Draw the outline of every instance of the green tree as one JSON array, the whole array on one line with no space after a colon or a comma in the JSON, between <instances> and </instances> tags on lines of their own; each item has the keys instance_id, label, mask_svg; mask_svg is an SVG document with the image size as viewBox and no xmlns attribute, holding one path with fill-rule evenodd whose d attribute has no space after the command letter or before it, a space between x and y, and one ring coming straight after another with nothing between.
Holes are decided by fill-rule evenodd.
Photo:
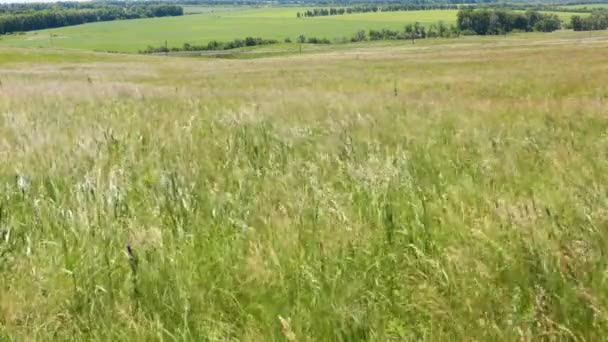
<instances>
[{"instance_id":1,"label":"green tree","mask_svg":"<svg viewBox=\"0 0 608 342\"><path fill-rule=\"evenodd\" d=\"M362 30L361 30L357 32L356 32L353 37L352 40L354 42L360 42L366 40L366 32Z\"/></svg>"},{"instance_id":2,"label":"green tree","mask_svg":"<svg viewBox=\"0 0 608 342\"><path fill-rule=\"evenodd\" d=\"M582 31L584 27L583 26L583 21L581 17L577 15L571 17L571 25L573 30L576 31Z\"/></svg>"}]
</instances>

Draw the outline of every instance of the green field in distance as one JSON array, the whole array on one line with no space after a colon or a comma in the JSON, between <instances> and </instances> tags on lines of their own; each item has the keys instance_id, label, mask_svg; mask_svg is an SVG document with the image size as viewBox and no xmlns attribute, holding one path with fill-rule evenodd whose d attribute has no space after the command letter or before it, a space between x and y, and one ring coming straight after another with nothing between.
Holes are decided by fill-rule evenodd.
<instances>
[{"instance_id":1,"label":"green field in distance","mask_svg":"<svg viewBox=\"0 0 608 342\"><path fill-rule=\"evenodd\" d=\"M428 26L441 20L448 24L455 24L457 10L437 10L368 13L310 18L297 18L296 14L306 8L286 7L248 8L240 10L228 7L222 7L212 12L204 12L203 8L197 9L203 13L184 16L104 22L30 32L23 35L3 36L0 44L23 47L54 47L103 51L136 52L150 46L162 46L166 40L169 47L181 46L185 43L196 44L203 44L214 40L222 42L250 36L272 39L282 40L288 37L293 40L300 35L331 39L345 37L350 38L357 30L382 29L400 30L408 23L420 22ZM568 21L573 13L557 13L563 21Z\"/></svg>"},{"instance_id":2,"label":"green field in distance","mask_svg":"<svg viewBox=\"0 0 608 342\"><path fill-rule=\"evenodd\" d=\"M568 9L604 9L608 8L608 4L581 4L577 5L569 5L559 6L559 8Z\"/></svg>"}]
</instances>

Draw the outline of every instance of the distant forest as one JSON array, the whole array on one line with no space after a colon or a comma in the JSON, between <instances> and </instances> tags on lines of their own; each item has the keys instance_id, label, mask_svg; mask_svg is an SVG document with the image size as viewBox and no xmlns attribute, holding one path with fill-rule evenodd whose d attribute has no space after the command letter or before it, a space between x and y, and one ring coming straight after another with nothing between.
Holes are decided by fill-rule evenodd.
<instances>
[{"instance_id":1,"label":"distant forest","mask_svg":"<svg viewBox=\"0 0 608 342\"><path fill-rule=\"evenodd\" d=\"M499 10L460 10L457 15L457 23L458 27L463 33L470 32L479 35L493 35L504 34L515 30L528 32L532 31L551 32L561 28L561 23L558 17L553 14L545 14L534 11L527 11L523 13L511 11Z\"/></svg>"},{"instance_id":2,"label":"distant forest","mask_svg":"<svg viewBox=\"0 0 608 342\"><path fill-rule=\"evenodd\" d=\"M119 2L64 2L62 3L8 4L0 6L0 34L29 31L70 26L94 22L146 18L183 15L183 7L172 4L133 3Z\"/></svg>"},{"instance_id":3,"label":"distant forest","mask_svg":"<svg viewBox=\"0 0 608 342\"><path fill-rule=\"evenodd\" d=\"M458 4L495 4L511 6L513 4L524 4L531 7L536 5L547 6L581 5L586 4L608 3L608 0L595 0L583 1L561 0L541 1L519 0L511 0L507 3L503 0L382 0L378 1L360 0L262 0L258 1L254 0L176 0L176 3L183 5L219 5L223 6L238 5L248 5L252 6L259 5L286 5L313 6L317 5L330 6L371 5L379 6L391 4L404 5Z\"/></svg>"},{"instance_id":4,"label":"distant forest","mask_svg":"<svg viewBox=\"0 0 608 342\"><path fill-rule=\"evenodd\" d=\"M346 7L313 8L300 13L296 12L297 18L306 17L329 16L359 13L378 12L407 11L446 10L453 10L466 9L470 10L479 9L494 10L492 9L547 11L582 13L591 11L586 8L567 8L559 7L554 4L524 3L476 3L473 1L467 1L467 4L447 3L440 2L432 3L409 3L411 2L381 4L377 3L371 4L356 4Z\"/></svg>"}]
</instances>

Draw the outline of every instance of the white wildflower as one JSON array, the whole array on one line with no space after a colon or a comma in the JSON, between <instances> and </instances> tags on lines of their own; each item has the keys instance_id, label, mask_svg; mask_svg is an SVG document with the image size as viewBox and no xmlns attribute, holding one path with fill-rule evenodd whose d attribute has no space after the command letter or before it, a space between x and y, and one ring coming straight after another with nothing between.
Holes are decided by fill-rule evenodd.
<instances>
[{"instance_id":1,"label":"white wildflower","mask_svg":"<svg viewBox=\"0 0 608 342\"><path fill-rule=\"evenodd\" d=\"M28 189L28 185L29 186L27 181L23 175L17 175L16 178L17 188L23 193Z\"/></svg>"},{"instance_id":2,"label":"white wildflower","mask_svg":"<svg viewBox=\"0 0 608 342\"><path fill-rule=\"evenodd\" d=\"M171 188L171 180L169 176L165 173L162 173L160 177L160 184L163 189L168 190Z\"/></svg>"}]
</instances>

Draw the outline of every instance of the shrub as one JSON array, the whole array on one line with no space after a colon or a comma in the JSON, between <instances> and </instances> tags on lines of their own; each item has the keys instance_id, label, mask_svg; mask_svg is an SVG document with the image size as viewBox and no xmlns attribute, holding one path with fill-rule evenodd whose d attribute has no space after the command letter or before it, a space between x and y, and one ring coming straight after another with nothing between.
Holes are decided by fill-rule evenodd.
<instances>
[{"instance_id":1,"label":"shrub","mask_svg":"<svg viewBox=\"0 0 608 342\"><path fill-rule=\"evenodd\" d=\"M309 37L306 42L312 44L331 44L331 43L327 38L323 38Z\"/></svg>"},{"instance_id":2,"label":"shrub","mask_svg":"<svg viewBox=\"0 0 608 342\"><path fill-rule=\"evenodd\" d=\"M461 34L465 36L470 36L478 34L474 31L469 29L464 30L460 31Z\"/></svg>"}]
</instances>

